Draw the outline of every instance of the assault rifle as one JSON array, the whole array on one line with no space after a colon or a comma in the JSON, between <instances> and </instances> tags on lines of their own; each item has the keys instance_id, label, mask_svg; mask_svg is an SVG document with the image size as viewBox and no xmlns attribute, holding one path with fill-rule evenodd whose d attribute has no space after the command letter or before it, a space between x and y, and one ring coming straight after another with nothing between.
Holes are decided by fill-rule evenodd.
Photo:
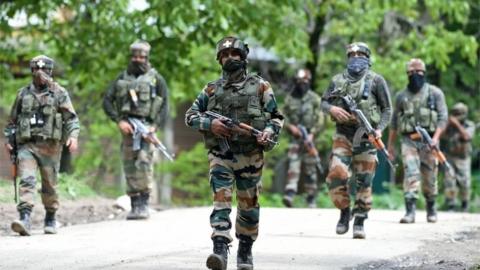
<instances>
[{"instance_id":1,"label":"assault rifle","mask_svg":"<svg viewBox=\"0 0 480 270\"><path fill-rule=\"evenodd\" d=\"M375 130L371 124L361 110L357 108L357 105L353 98L349 95L344 96L339 96L344 102L347 106L350 112L355 115L360 124L365 130L369 140L374 146L384 157L392 169L395 169L395 165L390 161L390 157L388 152L381 138L377 138L377 135Z\"/></svg>"},{"instance_id":2,"label":"assault rifle","mask_svg":"<svg viewBox=\"0 0 480 270\"><path fill-rule=\"evenodd\" d=\"M304 125L297 125L301 133L302 139L306 148L307 151L311 156L315 157L316 167L318 170L322 175L324 174L324 170L321 164L321 161L317 150L313 141L309 138L307 130Z\"/></svg>"},{"instance_id":3,"label":"assault rifle","mask_svg":"<svg viewBox=\"0 0 480 270\"><path fill-rule=\"evenodd\" d=\"M432 139L430 135L425 128L416 125L415 129L420 136L422 141L423 142L428 145L429 148L432 152L435 157L439 162L441 166L442 166L447 170L444 172L454 175L454 171L452 167L441 150L439 149L438 145L434 145Z\"/></svg>"},{"instance_id":4,"label":"assault rifle","mask_svg":"<svg viewBox=\"0 0 480 270\"><path fill-rule=\"evenodd\" d=\"M251 126L246 124L219 114L211 111L206 111L205 114L210 117L214 119L218 119L229 128L232 129L240 129L240 132L251 136L257 136L263 133L259 130ZM220 141L220 147L222 151L222 152L226 152L230 147L226 138L221 138ZM268 143L270 143L276 145L279 143L271 139L267 139Z\"/></svg>"},{"instance_id":5,"label":"assault rifle","mask_svg":"<svg viewBox=\"0 0 480 270\"><path fill-rule=\"evenodd\" d=\"M17 162L18 146L16 142L16 129L12 129L8 134L5 134L8 140L8 143L12 148L9 152L11 164L12 164L11 171L13 180L14 190L14 202L18 204L19 195L18 194L18 186L17 179L18 173Z\"/></svg>"},{"instance_id":6,"label":"assault rifle","mask_svg":"<svg viewBox=\"0 0 480 270\"><path fill-rule=\"evenodd\" d=\"M173 161L174 159L173 155L169 153L167 149L163 144L157 137L154 132L150 132L147 127L143 124L141 120L135 118L129 117L128 120L132 126L134 130L133 137L133 150L139 150L141 147L141 142L142 138L148 138L152 142L154 146L162 152L162 153L168 160Z\"/></svg>"}]
</instances>

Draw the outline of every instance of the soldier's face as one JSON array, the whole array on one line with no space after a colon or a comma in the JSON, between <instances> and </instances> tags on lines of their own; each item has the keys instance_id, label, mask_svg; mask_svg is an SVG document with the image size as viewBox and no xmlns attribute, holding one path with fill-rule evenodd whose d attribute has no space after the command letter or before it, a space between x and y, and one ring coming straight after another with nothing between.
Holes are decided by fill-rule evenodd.
<instances>
[{"instance_id":1,"label":"soldier's face","mask_svg":"<svg viewBox=\"0 0 480 270\"><path fill-rule=\"evenodd\" d=\"M220 52L220 61L223 66L228 59L241 60L241 56L239 51L234 49L228 49Z\"/></svg>"},{"instance_id":2,"label":"soldier's face","mask_svg":"<svg viewBox=\"0 0 480 270\"><path fill-rule=\"evenodd\" d=\"M409 70L407 73L408 76L410 76L414 74L416 74L424 76L424 71L422 70Z\"/></svg>"},{"instance_id":3,"label":"soldier's face","mask_svg":"<svg viewBox=\"0 0 480 270\"><path fill-rule=\"evenodd\" d=\"M132 62L141 63L146 63L147 59L148 58L144 55L138 54L134 54L131 56L131 60Z\"/></svg>"},{"instance_id":4,"label":"soldier's face","mask_svg":"<svg viewBox=\"0 0 480 270\"><path fill-rule=\"evenodd\" d=\"M363 53L359 51L356 51L349 53L348 57L350 58L351 57L362 57L367 58L367 56Z\"/></svg>"}]
</instances>

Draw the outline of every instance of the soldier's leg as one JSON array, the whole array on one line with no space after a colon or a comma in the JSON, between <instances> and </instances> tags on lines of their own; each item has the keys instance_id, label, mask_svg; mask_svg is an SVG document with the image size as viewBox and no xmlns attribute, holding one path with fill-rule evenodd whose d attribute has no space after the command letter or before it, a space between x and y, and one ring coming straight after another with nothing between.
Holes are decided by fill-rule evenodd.
<instances>
[{"instance_id":1,"label":"soldier's leg","mask_svg":"<svg viewBox=\"0 0 480 270\"><path fill-rule=\"evenodd\" d=\"M420 151L421 166L420 167L422 178L422 192L425 198L426 202L427 217L427 221L433 223L437 221L437 216L435 204L435 200L438 192L437 182L438 168L438 162L433 154L427 149L425 148Z\"/></svg>"},{"instance_id":2,"label":"soldier's leg","mask_svg":"<svg viewBox=\"0 0 480 270\"><path fill-rule=\"evenodd\" d=\"M447 173L444 174L444 185L445 191L444 189L445 197L445 205L449 211L453 211L455 207L457 194L458 191L457 186L458 169L454 161L450 159L449 160L449 161L452 166L454 171L455 171L455 175L454 175Z\"/></svg>"},{"instance_id":3,"label":"soldier's leg","mask_svg":"<svg viewBox=\"0 0 480 270\"><path fill-rule=\"evenodd\" d=\"M233 170L231 166L233 158L233 154L228 151L225 155L211 149L208 155L210 166L210 184L213 194L213 204L214 208L210 216L210 224L213 230L211 237L213 242L213 253L208 256L206 264L209 269L226 269L228 258L228 245L233 239L230 234L230 231L232 226L230 218L232 196L234 177Z\"/></svg>"},{"instance_id":4,"label":"soldier's leg","mask_svg":"<svg viewBox=\"0 0 480 270\"><path fill-rule=\"evenodd\" d=\"M259 151L247 154L236 155L237 162L233 163L235 177L237 190L236 191L238 206L235 226L236 232L236 236L239 240L239 246L237 256L237 269L253 269L253 265L252 246L258 235L259 215L260 207L258 202L259 194L261 190L261 181L262 169L264 164L263 153Z\"/></svg>"},{"instance_id":5,"label":"soldier's leg","mask_svg":"<svg viewBox=\"0 0 480 270\"><path fill-rule=\"evenodd\" d=\"M468 203L470 198L471 178L471 161L470 157L463 159L459 158L454 160L454 165L457 169L457 180L459 185L460 191L460 195L461 205L462 211L468 211Z\"/></svg>"},{"instance_id":6,"label":"soldier's leg","mask_svg":"<svg viewBox=\"0 0 480 270\"><path fill-rule=\"evenodd\" d=\"M300 150L300 146L295 143L289 144L288 159L288 163L287 182L285 188L283 200L284 205L288 207L293 207L293 196L297 193L299 178L300 178L301 168Z\"/></svg>"},{"instance_id":7,"label":"soldier's leg","mask_svg":"<svg viewBox=\"0 0 480 270\"><path fill-rule=\"evenodd\" d=\"M37 155L39 162L39 167L42 181L41 194L42 202L45 208L46 212L44 223L44 231L48 234L57 234L55 214L59 207L58 193L57 193L56 189L58 181L58 174L60 163L60 159L62 148L59 142L40 142L35 145L35 152Z\"/></svg>"},{"instance_id":8,"label":"soldier's leg","mask_svg":"<svg viewBox=\"0 0 480 270\"><path fill-rule=\"evenodd\" d=\"M22 235L30 235L30 216L32 209L34 206L34 200L36 180L36 171L38 167L37 161L31 150L30 144L27 144L19 146L17 160L17 169L19 185L19 202L17 206L17 209L20 215L20 219L12 222L11 226L12 230Z\"/></svg>"},{"instance_id":9,"label":"soldier's leg","mask_svg":"<svg viewBox=\"0 0 480 270\"><path fill-rule=\"evenodd\" d=\"M371 187L374 176L377 163L376 149L368 142L362 142L359 146L354 148L353 153L353 172L356 188L356 196L355 205L353 211L353 216L355 217L353 234L354 238L358 238L362 239L366 237L363 227L364 220L368 218L368 213L372 205L372 189Z\"/></svg>"},{"instance_id":10,"label":"soldier's leg","mask_svg":"<svg viewBox=\"0 0 480 270\"><path fill-rule=\"evenodd\" d=\"M348 231L350 218L350 196L349 192L348 181L351 175L350 166L352 159L352 143L344 136L339 134L335 134L333 140L332 154L330 159L329 170L326 180L329 190L329 194L334 205L341 210L340 220L338 221L336 229L337 234L343 234Z\"/></svg>"},{"instance_id":11,"label":"soldier's leg","mask_svg":"<svg viewBox=\"0 0 480 270\"><path fill-rule=\"evenodd\" d=\"M404 172L404 178L403 185L405 201L406 209L406 213L404 217L400 220L400 223L415 223L415 217L416 201L418 198L418 194L420 183L420 160L418 150L415 142L414 142L409 139L405 138L402 139L401 148L402 157Z\"/></svg>"},{"instance_id":12,"label":"soldier's leg","mask_svg":"<svg viewBox=\"0 0 480 270\"><path fill-rule=\"evenodd\" d=\"M317 184L317 173L315 157L308 155L308 153L304 153L302 158L303 168L305 172L305 177L304 186L306 194L307 194L306 199L307 206L311 208L316 208L316 203L315 198L316 200Z\"/></svg>"}]
</instances>

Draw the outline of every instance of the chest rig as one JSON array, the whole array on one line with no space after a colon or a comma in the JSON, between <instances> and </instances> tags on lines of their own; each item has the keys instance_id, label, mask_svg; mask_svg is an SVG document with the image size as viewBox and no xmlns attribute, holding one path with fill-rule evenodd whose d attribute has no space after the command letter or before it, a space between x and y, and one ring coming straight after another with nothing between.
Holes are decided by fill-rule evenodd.
<instances>
[{"instance_id":1,"label":"chest rig","mask_svg":"<svg viewBox=\"0 0 480 270\"><path fill-rule=\"evenodd\" d=\"M436 106L436 102L433 94L432 93L432 88L429 84L425 83L419 93L414 94L407 90L404 90L405 94L404 98L400 102L399 128L400 132L406 134L415 132L415 126L420 126L426 129L430 133L435 132L438 120L438 114Z\"/></svg>"},{"instance_id":2,"label":"chest rig","mask_svg":"<svg viewBox=\"0 0 480 270\"><path fill-rule=\"evenodd\" d=\"M20 111L17 120L17 140L20 142L26 142L35 137L45 139L62 140L62 134L63 122L62 115L58 109L60 105L58 95L59 91L53 85L53 89L49 89L41 93L34 93L32 84L21 91Z\"/></svg>"},{"instance_id":3,"label":"chest rig","mask_svg":"<svg viewBox=\"0 0 480 270\"><path fill-rule=\"evenodd\" d=\"M124 117L130 116L144 118L148 119L150 121L154 121L160 110L164 99L158 94L156 71L152 68L146 73L137 77L129 74L125 71L123 75L116 83L116 97L117 109L120 115Z\"/></svg>"},{"instance_id":4,"label":"chest rig","mask_svg":"<svg viewBox=\"0 0 480 270\"><path fill-rule=\"evenodd\" d=\"M266 127L267 115L263 110L263 106L261 100L261 79L254 75L248 74L246 80L240 84L230 85L225 85L223 80L216 81L214 84L214 90L208 101L207 110L216 112L222 115L252 126L257 129L262 130ZM230 146L230 150L235 153L243 153L252 151L259 148L255 137L241 134L234 134L229 140ZM218 145L218 139L210 132L205 133L205 142L207 148L212 148Z\"/></svg>"},{"instance_id":5,"label":"chest rig","mask_svg":"<svg viewBox=\"0 0 480 270\"><path fill-rule=\"evenodd\" d=\"M315 112L315 108L318 108L318 104L315 104L317 101L312 91L310 90L301 98L297 98L289 96L287 101L288 103L288 111L286 117L288 117L291 124L296 125L301 125L305 126L308 130L312 129L316 123L314 122L317 120L315 116L317 112Z\"/></svg>"}]
</instances>

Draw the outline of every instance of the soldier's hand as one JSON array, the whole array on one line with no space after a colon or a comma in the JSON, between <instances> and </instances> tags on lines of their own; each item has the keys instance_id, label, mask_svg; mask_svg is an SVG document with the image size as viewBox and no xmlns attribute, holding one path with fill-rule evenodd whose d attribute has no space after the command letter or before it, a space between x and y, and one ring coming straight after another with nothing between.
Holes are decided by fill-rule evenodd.
<instances>
[{"instance_id":1,"label":"soldier's hand","mask_svg":"<svg viewBox=\"0 0 480 270\"><path fill-rule=\"evenodd\" d=\"M5 148L7 152L7 155L11 155L10 154L13 149L13 146L8 143L5 143Z\"/></svg>"},{"instance_id":2,"label":"soldier's hand","mask_svg":"<svg viewBox=\"0 0 480 270\"><path fill-rule=\"evenodd\" d=\"M126 135L133 134L134 131L132 127L128 121L124 120L120 120L118 123L118 126L122 133Z\"/></svg>"},{"instance_id":3,"label":"soldier's hand","mask_svg":"<svg viewBox=\"0 0 480 270\"><path fill-rule=\"evenodd\" d=\"M299 128L297 126L290 124L288 126L290 132L293 136L297 138L301 137L301 133Z\"/></svg>"},{"instance_id":4,"label":"soldier's hand","mask_svg":"<svg viewBox=\"0 0 480 270\"><path fill-rule=\"evenodd\" d=\"M75 152L78 148L78 140L79 139L75 138L69 137L71 138L68 138L66 142L66 146L68 147L70 153L71 153Z\"/></svg>"},{"instance_id":5,"label":"soldier's hand","mask_svg":"<svg viewBox=\"0 0 480 270\"><path fill-rule=\"evenodd\" d=\"M152 132L151 132L147 135L143 135L142 138L148 143L155 144L156 142L155 138L155 134Z\"/></svg>"},{"instance_id":6,"label":"soldier's hand","mask_svg":"<svg viewBox=\"0 0 480 270\"><path fill-rule=\"evenodd\" d=\"M265 145L269 143L268 140L269 139L271 139L272 135L273 135L271 131L267 130L264 130L262 133L257 136L257 142L261 145Z\"/></svg>"},{"instance_id":7,"label":"soldier's hand","mask_svg":"<svg viewBox=\"0 0 480 270\"><path fill-rule=\"evenodd\" d=\"M211 132L215 135L222 137L227 137L227 138L231 136L231 129L229 128L218 119L213 119L211 123Z\"/></svg>"},{"instance_id":8,"label":"soldier's hand","mask_svg":"<svg viewBox=\"0 0 480 270\"><path fill-rule=\"evenodd\" d=\"M330 109L330 113L331 115L336 121L341 122L347 122L352 119L352 115L342 108L337 106L332 106Z\"/></svg>"},{"instance_id":9,"label":"soldier's hand","mask_svg":"<svg viewBox=\"0 0 480 270\"><path fill-rule=\"evenodd\" d=\"M457 118L453 116L450 116L449 119L449 123L456 126L459 126L460 124Z\"/></svg>"}]
</instances>

